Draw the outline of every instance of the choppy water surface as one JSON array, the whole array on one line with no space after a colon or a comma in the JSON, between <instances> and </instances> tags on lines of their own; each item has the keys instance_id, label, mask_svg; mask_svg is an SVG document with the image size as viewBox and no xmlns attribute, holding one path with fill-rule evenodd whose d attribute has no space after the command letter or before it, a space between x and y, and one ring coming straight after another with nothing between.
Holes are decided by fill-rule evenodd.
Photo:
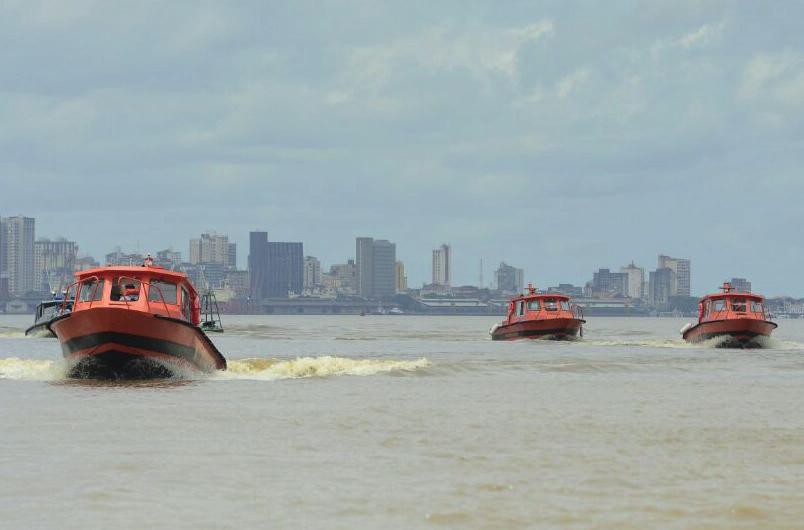
<instances>
[{"instance_id":1,"label":"choppy water surface","mask_svg":"<svg viewBox=\"0 0 804 530\"><path fill-rule=\"evenodd\" d=\"M596 318L586 326L586 339L578 343L490 342L487 331L495 319L468 317L227 317L227 333L212 338L230 361L229 372L194 379L126 384L65 380L57 341L23 337L30 318L0 316L0 527L7 528L448 528L802 528L804 519L804 321L783 321L767 349L746 351L689 346L677 339L684 320Z\"/></svg>"}]
</instances>

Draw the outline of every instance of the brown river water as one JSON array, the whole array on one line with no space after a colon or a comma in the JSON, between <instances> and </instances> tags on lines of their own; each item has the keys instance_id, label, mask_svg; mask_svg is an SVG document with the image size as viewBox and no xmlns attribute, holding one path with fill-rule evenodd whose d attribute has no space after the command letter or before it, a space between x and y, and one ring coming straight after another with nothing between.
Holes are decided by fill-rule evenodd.
<instances>
[{"instance_id":1,"label":"brown river water","mask_svg":"<svg viewBox=\"0 0 804 530\"><path fill-rule=\"evenodd\" d=\"M0 315L0 528L452 528L483 529L550 528L644 529L804 528L804 320L783 320L765 349L744 351L685 345L678 337L685 320L648 318L590 318L582 341L566 343L539 341L492 342L487 335L494 318L389 316L224 316L225 333L211 337L229 360L229 372L158 382L117 383L66 380L57 341L23 337L31 317Z\"/></svg>"}]
</instances>

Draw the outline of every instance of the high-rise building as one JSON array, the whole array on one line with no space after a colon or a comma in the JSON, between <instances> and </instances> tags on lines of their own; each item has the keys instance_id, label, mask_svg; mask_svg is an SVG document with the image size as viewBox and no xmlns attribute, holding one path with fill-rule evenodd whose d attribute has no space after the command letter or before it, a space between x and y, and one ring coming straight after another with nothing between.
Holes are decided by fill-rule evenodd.
<instances>
[{"instance_id":1,"label":"high-rise building","mask_svg":"<svg viewBox=\"0 0 804 530\"><path fill-rule=\"evenodd\" d=\"M356 259L358 294L365 298L383 298L392 297L396 291L396 245L386 240L375 240L371 238L361 237L356 239Z\"/></svg>"},{"instance_id":2,"label":"high-rise building","mask_svg":"<svg viewBox=\"0 0 804 530\"><path fill-rule=\"evenodd\" d=\"M114 265L135 266L142 265L145 258L145 256L139 253L124 253L118 246L114 252L110 253L105 256L105 261L107 265Z\"/></svg>"},{"instance_id":3,"label":"high-rise building","mask_svg":"<svg viewBox=\"0 0 804 530\"><path fill-rule=\"evenodd\" d=\"M304 256L304 277L303 284L305 289L311 289L320 286L322 282L321 277L321 266L320 262L316 257L310 256Z\"/></svg>"},{"instance_id":4,"label":"high-rise building","mask_svg":"<svg viewBox=\"0 0 804 530\"><path fill-rule=\"evenodd\" d=\"M171 270L177 270L182 262L182 253L171 248L163 250L157 252L155 262L158 265Z\"/></svg>"},{"instance_id":5,"label":"high-rise building","mask_svg":"<svg viewBox=\"0 0 804 530\"><path fill-rule=\"evenodd\" d=\"M667 304L671 296L675 296L673 291L676 281L676 274L672 269L665 267L649 273L649 301L655 306L661 306Z\"/></svg>"},{"instance_id":6,"label":"high-rise building","mask_svg":"<svg viewBox=\"0 0 804 530\"><path fill-rule=\"evenodd\" d=\"M299 242L268 242L267 249L268 253L267 288L267 297L287 298L290 293L300 294L303 290L304 280L304 267L303 244Z\"/></svg>"},{"instance_id":7,"label":"high-rise building","mask_svg":"<svg viewBox=\"0 0 804 530\"><path fill-rule=\"evenodd\" d=\"M691 263L689 259L684 259L674 258L664 255L659 255L657 269L670 268L674 273L674 281L672 288L671 296L691 296Z\"/></svg>"},{"instance_id":8,"label":"high-rise building","mask_svg":"<svg viewBox=\"0 0 804 530\"><path fill-rule=\"evenodd\" d=\"M356 257L357 279L357 294L365 298L370 298L373 294L374 262L374 242L373 238L363 237L358 237L356 240Z\"/></svg>"},{"instance_id":9,"label":"high-rise building","mask_svg":"<svg viewBox=\"0 0 804 530\"><path fill-rule=\"evenodd\" d=\"M432 284L435 285L448 287L451 285L452 273L452 269L451 246L443 243L440 247L432 251Z\"/></svg>"},{"instance_id":10,"label":"high-rise building","mask_svg":"<svg viewBox=\"0 0 804 530\"><path fill-rule=\"evenodd\" d=\"M502 261L500 265L495 273L497 289L501 291L512 293L519 293L523 291L524 285L524 273L523 269L513 267Z\"/></svg>"},{"instance_id":11,"label":"high-rise building","mask_svg":"<svg viewBox=\"0 0 804 530\"><path fill-rule=\"evenodd\" d=\"M396 293L403 293L407 291L407 278L405 272L404 263L401 261L397 261L395 274L396 280Z\"/></svg>"},{"instance_id":12,"label":"high-rise building","mask_svg":"<svg viewBox=\"0 0 804 530\"><path fill-rule=\"evenodd\" d=\"M190 240L189 248L190 252L189 258L189 262L194 265L211 263L223 265L225 267L232 267L232 263L236 263L236 254L236 247L234 243L229 243L228 236L214 233L203 233L200 238Z\"/></svg>"},{"instance_id":13,"label":"high-rise building","mask_svg":"<svg viewBox=\"0 0 804 530\"><path fill-rule=\"evenodd\" d=\"M268 269L267 232L257 231L250 232L248 264L250 289L252 299L258 300L267 296L267 273Z\"/></svg>"},{"instance_id":14,"label":"high-rise building","mask_svg":"<svg viewBox=\"0 0 804 530\"><path fill-rule=\"evenodd\" d=\"M73 276L78 248L75 242L61 238L54 241L47 239L41 239L34 242L34 289L41 292L59 292L68 286L73 282Z\"/></svg>"},{"instance_id":15,"label":"high-rise building","mask_svg":"<svg viewBox=\"0 0 804 530\"><path fill-rule=\"evenodd\" d=\"M739 292L744 292L748 293L752 292L752 285L750 281L744 278L732 278L729 283L730 283L734 291Z\"/></svg>"},{"instance_id":16,"label":"high-rise building","mask_svg":"<svg viewBox=\"0 0 804 530\"><path fill-rule=\"evenodd\" d=\"M34 271L34 257L35 219L21 216L3 218L2 224L4 235L3 240L5 269L8 280L8 289L11 294L20 296L35 290Z\"/></svg>"},{"instance_id":17,"label":"high-rise building","mask_svg":"<svg viewBox=\"0 0 804 530\"><path fill-rule=\"evenodd\" d=\"M5 220L0 216L0 297L6 297L9 293L9 282L7 270L7 252L6 229Z\"/></svg>"},{"instance_id":18,"label":"high-rise building","mask_svg":"<svg viewBox=\"0 0 804 530\"><path fill-rule=\"evenodd\" d=\"M627 266L621 268L620 272L627 275L625 296L634 299L642 299L644 296L643 287L645 279L645 274L644 269L636 266L633 261Z\"/></svg>"},{"instance_id":19,"label":"high-rise building","mask_svg":"<svg viewBox=\"0 0 804 530\"><path fill-rule=\"evenodd\" d=\"M624 273L613 273L608 268L602 268L593 274L593 279L591 283L591 289L593 296L625 296L627 291L628 274Z\"/></svg>"}]
</instances>

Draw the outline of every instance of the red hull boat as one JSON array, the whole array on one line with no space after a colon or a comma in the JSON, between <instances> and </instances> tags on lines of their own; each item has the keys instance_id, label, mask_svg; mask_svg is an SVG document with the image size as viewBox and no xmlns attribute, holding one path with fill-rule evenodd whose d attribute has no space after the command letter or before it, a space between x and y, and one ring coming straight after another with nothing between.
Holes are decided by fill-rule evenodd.
<instances>
[{"instance_id":1,"label":"red hull boat","mask_svg":"<svg viewBox=\"0 0 804 530\"><path fill-rule=\"evenodd\" d=\"M570 298L566 295L551 293L538 293L535 288L529 285L527 294L516 297L509 304L507 316L500 324L494 326L490 332L492 340L512 340L524 338L535 339L572 340L582 334L582 327L585 322L580 308L571 303Z\"/></svg>"},{"instance_id":2,"label":"red hull boat","mask_svg":"<svg viewBox=\"0 0 804 530\"><path fill-rule=\"evenodd\" d=\"M153 266L147 261L143 267L107 267L76 273L77 282L69 290L74 298L71 311L63 310L61 315L51 321L48 326L61 343L63 354L69 365L69 376L85 378L137 379L172 376L193 371L209 372L226 369L226 360L200 327L200 298L185 274Z\"/></svg>"},{"instance_id":3,"label":"red hull boat","mask_svg":"<svg viewBox=\"0 0 804 530\"><path fill-rule=\"evenodd\" d=\"M735 292L729 283L724 283L720 293L705 296L699 303L699 321L697 325L688 324L682 331L682 338L688 342L697 343L713 339L721 339L716 345L720 347L736 347L740 348L761 347L761 338L770 336L777 324L771 321L768 311L764 306L764 298L760 295L751 293Z\"/></svg>"}]
</instances>

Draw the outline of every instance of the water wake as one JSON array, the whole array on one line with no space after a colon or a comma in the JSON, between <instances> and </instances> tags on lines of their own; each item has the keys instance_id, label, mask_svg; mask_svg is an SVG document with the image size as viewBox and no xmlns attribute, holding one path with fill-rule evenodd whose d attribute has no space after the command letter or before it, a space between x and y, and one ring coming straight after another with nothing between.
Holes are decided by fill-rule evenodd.
<instances>
[{"instance_id":1,"label":"water wake","mask_svg":"<svg viewBox=\"0 0 804 530\"><path fill-rule=\"evenodd\" d=\"M409 361L366 359L353 359L341 357L325 356L318 357L302 357L290 360L255 358L228 361L228 371L215 374L214 378L223 379L269 380L304 378L338 376L342 375L367 376L398 371L413 371L430 366L430 362L425 358Z\"/></svg>"},{"instance_id":2,"label":"water wake","mask_svg":"<svg viewBox=\"0 0 804 530\"><path fill-rule=\"evenodd\" d=\"M0 359L0 379L6 379L30 381L50 381L59 379L63 379L66 375L66 364L62 362L58 362L50 360L40 360L22 359L15 357Z\"/></svg>"}]
</instances>

